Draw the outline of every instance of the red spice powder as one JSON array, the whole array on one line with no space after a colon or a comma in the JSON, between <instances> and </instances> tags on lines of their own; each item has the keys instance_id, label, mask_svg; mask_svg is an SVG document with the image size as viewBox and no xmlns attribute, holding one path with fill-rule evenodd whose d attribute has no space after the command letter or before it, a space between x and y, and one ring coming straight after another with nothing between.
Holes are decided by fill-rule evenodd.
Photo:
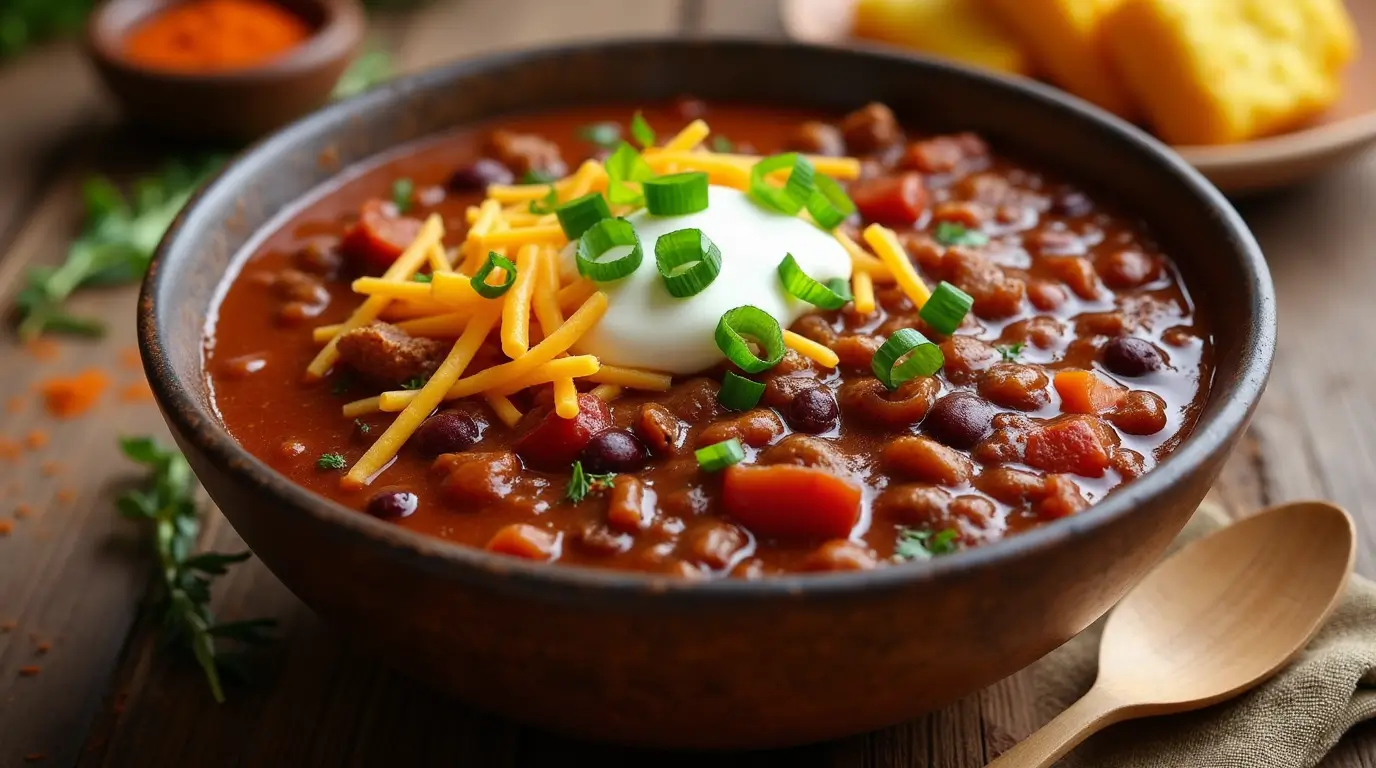
<instances>
[{"instance_id":1,"label":"red spice powder","mask_svg":"<svg viewBox=\"0 0 1376 768\"><path fill-rule=\"evenodd\" d=\"M57 342L51 339L41 337L25 342L24 347L27 352L34 357L40 360L50 360L56 357L60 351L60 347Z\"/></svg>"},{"instance_id":2,"label":"red spice powder","mask_svg":"<svg viewBox=\"0 0 1376 768\"><path fill-rule=\"evenodd\" d=\"M153 398L150 386L146 380L142 380L137 382L132 383L121 389L119 396L122 402L131 402L129 403L151 401Z\"/></svg>"},{"instance_id":3,"label":"red spice powder","mask_svg":"<svg viewBox=\"0 0 1376 768\"><path fill-rule=\"evenodd\" d=\"M59 490L56 494L56 499L60 502L66 503L75 500L77 495L75 491L69 488L65 488Z\"/></svg>"},{"instance_id":4,"label":"red spice powder","mask_svg":"<svg viewBox=\"0 0 1376 768\"><path fill-rule=\"evenodd\" d=\"M267 0L192 0L169 8L134 30L125 42L124 55L133 63L158 69L185 72L210 72L247 68L266 62L298 46L310 36L311 30L305 22L278 5Z\"/></svg>"},{"instance_id":5,"label":"red spice powder","mask_svg":"<svg viewBox=\"0 0 1376 768\"><path fill-rule=\"evenodd\" d=\"M21 396L12 396L6 402L6 411L11 414L20 412L24 409L26 402Z\"/></svg>"},{"instance_id":6,"label":"red spice powder","mask_svg":"<svg viewBox=\"0 0 1376 768\"><path fill-rule=\"evenodd\" d=\"M41 473L46 477L52 477L62 472L63 466L60 462L53 460L45 460L40 467Z\"/></svg>"},{"instance_id":7,"label":"red spice powder","mask_svg":"<svg viewBox=\"0 0 1376 768\"><path fill-rule=\"evenodd\" d=\"M49 440L48 434L37 429L29 432L25 439L25 441L29 448L36 450L43 448L48 444Z\"/></svg>"},{"instance_id":8,"label":"red spice powder","mask_svg":"<svg viewBox=\"0 0 1376 768\"><path fill-rule=\"evenodd\" d=\"M32 507L27 504L21 503L16 506L14 514L17 519L26 519L32 516L33 512Z\"/></svg>"},{"instance_id":9,"label":"red spice powder","mask_svg":"<svg viewBox=\"0 0 1376 768\"><path fill-rule=\"evenodd\" d=\"M34 665L27 665L19 668L18 672L21 677L34 677L40 674L41 670L41 667Z\"/></svg>"},{"instance_id":10,"label":"red spice powder","mask_svg":"<svg viewBox=\"0 0 1376 768\"><path fill-rule=\"evenodd\" d=\"M13 522L9 520L0 519L0 537L7 537L13 532Z\"/></svg>"},{"instance_id":11,"label":"red spice powder","mask_svg":"<svg viewBox=\"0 0 1376 768\"><path fill-rule=\"evenodd\" d=\"M41 384L41 390L47 410L53 415L62 418L71 418L83 414L93 406L110 383L107 375L99 369L89 369L72 377L49 379Z\"/></svg>"}]
</instances>

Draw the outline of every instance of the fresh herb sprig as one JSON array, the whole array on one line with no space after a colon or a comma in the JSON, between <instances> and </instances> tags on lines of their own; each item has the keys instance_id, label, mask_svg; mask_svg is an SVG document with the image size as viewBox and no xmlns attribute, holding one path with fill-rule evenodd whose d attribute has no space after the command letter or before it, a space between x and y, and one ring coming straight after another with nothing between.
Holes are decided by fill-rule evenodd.
<instances>
[{"instance_id":1,"label":"fresh herb sprig","mask_svg":"<svg viewBox=\"0 0 1376 768\"><path fill-rule=\"evenodd\" d=\"M585 472L580 460L573 463L570 480L566 488L566 499L574 503L579 503L592 493L611 489L614 485L615 473L598 474Z\"/></svg>"},{"instance_id":2,"label":"fresh herb sprig","mask_svg":"<svg viewBox=\"0 0 1376 768\"><path fill-rule=\"evenodd\" d=\"M935 239L943 245L952 246L961 246L978 247L988 244L990 238L985 233L977 229L971 229L959 223L950 221L942 221L937 224L934 234Z\"/></svg>"},{"instance_id":3,"label":"fresh herb sprig","mask_svg":"<svg viewBox=\"0 0 1376 768\"><path fill-rule=\"evenodd\" d=\"M995 349L1000 355L1004 362L1016 362L1026 346L1024 342L1017 342L1017 343L1002 345L995 345Z\"/></svg>"},{"instance_id":4,"label":"fresh herb sprig","mask_svg":"<svg viewBox=\"0 0 1376 768\"><path fill-rule=\"evenodd\" d=\"M29 340L47 332L94 337L104 335L105 327L100 320L75 315L65 308L65 301L79 288L137 282L146 272L156 245L197 186L223 161L218 157L208 157L193 162L181 161L169 163L160 173L136 180L128 197L108 179L97 175L87 180L82 191L86 218L81 235L69 248L66 259L61 265L31 268L26 284L15 301L20 339Z\"/></svg>"},{"instance_id":5,"label":"fresh herb sprig","mask_svg":"<svg viewBox=\"0 0 1376 768\"><path fill-rule=\"evenodd\" d=\"M149 475L142 488L126 492L117 499L117 508L124 517L153 523L154 539L163 589L160 605L163 627L170 642L186 642L203 670L215 700L222 703L225 699L220 670L234 668L234 657L218 652L217 639L252 645L270 641L269 631L277 624L273 619L253 619L224 623L217 622L210 609L211 580L226 573L229 567L249 559L250 553L193 552L200 527L194 496L195 480L184 457L175 450L165 449L150 437L121 438L120 447L126 457L149 468Z\"/></svg>"},{"instance_id":6,"label":"fresh herb sprig","mask_svg":"<svg viewBox=\"0 0 1376 768\"><path fill-rule=\"evenodd\" d=\"M898 529L898 536L895 548L894 557L899 560L923 560L938 556L952 553L959 549L959 534L957 530L949 528L938 531L905 527Z\"/></svg>"}]
</instances>

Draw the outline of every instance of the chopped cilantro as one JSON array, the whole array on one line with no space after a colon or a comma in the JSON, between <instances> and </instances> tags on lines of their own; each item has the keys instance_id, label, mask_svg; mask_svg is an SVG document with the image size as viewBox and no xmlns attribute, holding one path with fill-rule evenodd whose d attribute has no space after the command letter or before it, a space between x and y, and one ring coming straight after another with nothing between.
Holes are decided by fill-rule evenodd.
<instances>
[{"instance_id":1,"label":"chopped cilantro","mask_svg":"<svg viewBox=\"0 0 1376 768\"><path fill-rule=\"evenodd\" d=\"M1019 357L1025 346L1026 345L1022 342L1005 345L995 345L995 349L999 352L1004 362L1015 362Z\"/></svg>"},{"instance_id":2,"label":"chopped cilantro","mask_svg":"<svg viewBox=\"0 0 1376 768\"><path fill-rule=\"evenodd\" d=\"M360 419L355 419L354 424L361 435L368 435L371 431L371 426Z\"/></svg>"},{"instance_id":3,"label":"chopped cilantro","mask_svg":"<svg viewBox=\"0 0 1376 768\"><path fill-rule=\"evenodd\" d=\"M344 456L338 453L325 453L317 460L316 465L318 469L325 470L339 470L347 468L348 463Z\"/></svg>"},{"instance_id":4,"label":"chopped cilantro","mask_svg":"<svg viewBox=\"0 0 1376 768\"><path fill-rule=\"evenodd\" d=\"M988 236L979 230L972 230L956 222L942 221L938 223L934 234L937 241L948 246L966 246L977 247L985 245L989 242Z\"/></svg>"},{"instance_id":5,"label":"chopped cilantro","mask_svg":"<svg viewBox=\"0 0 1376 768\"><path fill-rule=\"evenodd\" d=\"M929 559L933 557L952 553L959 548L959 532L952 528L936 531L906 527L899 527L894 557L899 560Z\"/></svg>"},{"instance_id":6,"label":"chopped cilantro","mask_svg":"<svg viewBox=\"0 0 1376 768\"><path fill-rule=\"evenodd\" d=\"M644 149L654 145L657 136L640 111L636 111L632 120L630 130L632 136Z\"/></svg>"},{"instance_id":7,"label":"chopped cilantro","mask_svg":"<svg viewBox=\"0 0 1376 768\"><path fill-rule=\"evenodd\" d=\"M621 138L621 130L620 125L614 122L600 122L582 126L578 131L579 137L588 142L603 148L610 148L615 146Z\"/></svg>"},{"instance_id":8,"label":"chopped cilantro","mask_svg":"<svg viewBox=\"0 0 1376 768\"><path fill-rule=\"evenodd\" d=\"M407 380L401 384L402 389L407 390L418 390L424 387L428 379L421 377L414 377Z\"/></svg>"},{"instance_id":9,"label":"chopped cilantro","mask_svg":"<svg viewBox=\"0 0 1376 768\"><path fill-rule=\"evenodd\" d=\"M572 473L566 489L566 498L573 503L579 503L590 493L607 490L614 486L615 473L599 474L585 473L580 460L572 464Z\"/></svg>"},{"instance_id":10,"label":"chopped cilantro","mask_svg":"<svg viewBox=\"0 0 1376 768\"><path fill-rule=\"evenodd\" d=\"M559 204L558 193L554 186L550 185L548 193L540 200L530 202L528 207L530 214L542 215L553 213Z\"/></svg>"},{"instance_id":11,"label":"chopped cilantro","mask_svg":"<svg viewBox=\"0 0 1376 768\"><path fill-rule=\"evenodd\" d=\"M413 181L410 178L405 177L396 179L393 183L391 193L392 201L399 213L405 214L410 210L415 190Z\"/></svg>"}]
</instances>

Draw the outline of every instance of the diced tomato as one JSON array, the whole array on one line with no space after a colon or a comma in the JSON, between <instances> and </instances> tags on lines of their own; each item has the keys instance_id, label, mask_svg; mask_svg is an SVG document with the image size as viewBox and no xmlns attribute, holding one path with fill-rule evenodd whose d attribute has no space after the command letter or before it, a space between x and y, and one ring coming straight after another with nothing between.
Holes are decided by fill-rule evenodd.
<instances>
[{"instance_id":1,"label":"diced tomato","mask_svg":"<svg viewBox=\"0 0 1376 768\"><path fill-rule=\"evenodd\" d=\"M849 195L863 218L867 221L889 226L903 226L915 224L928 206L929 195L922 175L918 173L905 173L895 176L889 176L857 182L850 186Z\"/></svg>"},{"instance_id":2,"label":"diced tomato","mask_svg":"<svg viewBox=\"0 0 1376 768\"><path fill-rule=\"evenodd\" d=\"M527 466L543 469L566 469L576 461L593 436L611 427L611 418L605 402L591 394L585 393L578 396L579 414L571 419L562 418L552 410L546 418L518 441L514 449Z\"/></svg>"},{"instance_id":3,"label":"diced tomato","mask_svg":"<svg viewBox=\"0 0 1376 768\"><path fill-rule=\"evenodd\" d=\"M392 264L418 235L423 224L420 220L398 214L394 205L379 199L370 199L362 205L359 220L346 230L341 243L343 252L368 267L384 269Z\"/></svg>"},{"instance_id":4,"label":"diced tomato","mask_svg":"<svg viewBox=\"0 0 1376 768\"><path fill-rule=\"evenodd\" d=\"M1089 420L1096 417L1075 416L1050 422L1031 432L1027 438L1026 461L1029 465L1049 472L1074 474L1089 477L1102 477L1109 464L1109 455L1099 432Z\"/></svg>"},{"instance_id":5,"label":"diced tomato","mask_svg":"<svg viewBox=\"0 0 1376 768\"><path fill-rule=\"evenodd\" d=\"M847 538L860 516L861 489L853 482L817 468L781 464L764 466L730 466L724 472L723 503L726 512L757 535L782 538L827 539Z\"/></svg>"},{"instance_id":6,"label":"diced tomato","mask_svg":"<svg viewBox=\"0 0 1376 768\"><path fill-rule=\"evenodd\" d=\"M1057 373L1054 379L1054 385L1062 400L1061 410L1065 413L1086 414L1102 414L1118 406L1126 396L1127 390L1113 383L1105 381L1093 372L1084 370L1065 370Z\"/></svg>"}]
</instances>

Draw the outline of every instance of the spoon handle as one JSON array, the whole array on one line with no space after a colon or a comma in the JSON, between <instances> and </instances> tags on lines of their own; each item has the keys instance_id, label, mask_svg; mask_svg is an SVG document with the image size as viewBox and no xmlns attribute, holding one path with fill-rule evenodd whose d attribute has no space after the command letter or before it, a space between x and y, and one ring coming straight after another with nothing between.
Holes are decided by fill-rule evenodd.
<instances>
[{"instance_id":1,"label":"spoon handle","mask_svg":"<svg viewBox=\"0 0 1376 768\"><path fill-rule=\"evenodd\" d=\"M1039 730L995 759L987 768L1047 768L1091 735L1122 718L1124 710L1120 702L1096 685L1084 696Z\"/></svg>"}]
</instances>

